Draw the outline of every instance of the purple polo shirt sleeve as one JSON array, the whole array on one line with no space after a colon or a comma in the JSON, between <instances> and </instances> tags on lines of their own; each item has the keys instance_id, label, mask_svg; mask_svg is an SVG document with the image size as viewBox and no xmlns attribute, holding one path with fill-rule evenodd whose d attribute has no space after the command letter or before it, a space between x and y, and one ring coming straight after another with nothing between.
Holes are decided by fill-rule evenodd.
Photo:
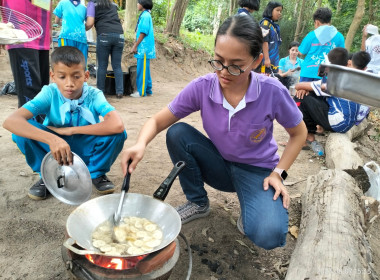
<instances>
[{"instance_id":1,"label":"purple polo shirt sleeve","mask_svg":"<svg viewBox=\"0 0 380 280\"><path fill-rule=\"evenodd\" d=\"M170 111L179 119L183 118L195 111L199 111L201 106L201 100L202 88L205 85L201 86L201 78L197 78L188 84L174 99L168 106Z\"/></svg>"},{"instance_id":2,"label":"purple polo shirt sleeve","mask_svg":"<svg viewBox=\"0 0 380 280\"><path fill-rule=\"evenodd\" d=\"M276 120L280 124L285 128L291 128L297 126L303 119L303 115L297 107L294 101L289 94L287 90L284 87L281 91L281 94L276 95L276 100L274 114Z\"/></svg>"}]
</instances>

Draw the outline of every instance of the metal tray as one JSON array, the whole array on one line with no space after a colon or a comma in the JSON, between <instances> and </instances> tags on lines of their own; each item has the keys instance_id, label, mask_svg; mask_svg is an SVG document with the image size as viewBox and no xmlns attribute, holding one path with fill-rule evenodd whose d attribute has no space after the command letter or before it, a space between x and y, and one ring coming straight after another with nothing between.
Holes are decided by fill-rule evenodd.
<instances>
[{"instance_id":1,"label":"metal tray","mask_svg":"<svg viewBox=\"0 0 380 280\"><path fill-rule=\"evenodd\" d=\"M375 74L370 73L342 66L329 64L323 64L321 65L328 77L327 80L327 89L328 93L334 96L343 98L362 104L380 108L380 76Z\"/></svg>"}]
</instances>

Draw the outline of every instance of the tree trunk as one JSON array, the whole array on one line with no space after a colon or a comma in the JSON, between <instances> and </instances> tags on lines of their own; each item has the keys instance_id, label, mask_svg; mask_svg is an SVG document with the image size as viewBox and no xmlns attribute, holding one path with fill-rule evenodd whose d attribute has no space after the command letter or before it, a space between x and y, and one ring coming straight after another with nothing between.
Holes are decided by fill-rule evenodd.
<instances>
[{"instance_id":1,"label":"tree trunk","mask_svg":"<svg viewBox=\"0 0 380 280\"><path fill-rule=\"evenodd\" d=\"M375 21L375 16L373 4L373 0L369 0L369 22L371 23Z\"/></svg>"},{"instance_id":2,"label":"tree trunk","mask_svg":"<svg viewBox=\"0 0 380 280\"><path fill-rule=\"evenodd\" d=\"M124 26L124 31L127 31L134 32L136 26L137 20L136 18L137 14L137 0L126 0L125 3L125 7Z\"/></svg>"},{"instance_id":3,"label":"tree trunk","mask_svg":"<svg viewBox=\"0 0 380 280\"><path fill-rule=\"evenodd\" d=\"M221 15L222 11L222 4L219 4L217 13L214 18L213 35L215 37L219 28Z\"/></svg>"},{"instance_id":4,"label":"tree trunk","mask_svg":"<svg viewBox=\"0 0 380 280\"><path fill-rule=\"evenodd\" d=\"M318 8L322 7L322 0L318 0L317 7Z\"/></svg>"},{"instance_id":5,"label":"tree trunk","mask_svg":"<svg viewBox=\"0 0 380 280\"><path fill-rule=\"evenodd\" d=\"M168 22L170 13L170 4L171 2L172 1L168 0L167 8L166 17L166 22Z\"/></svg>"},{"instance_id":6,"label":"tree trunk","mask_svg":"<svg viewBox=\"0 0 380 280\"><path fill-rule=\"evenodd\" d=\"M356 145L351 141L354 139L362 135L367 127L369 122L365 119L357 126L352 127L348 132L344 133L330 133L328 137L325 145L326 161L326 166L331 169L337 169L341 170L348 169L356 169L360 166L363 166L364 162L363 161L358 154L354 149Z\"/></svg>"},{"instance_id":7,"label":"tree trunk","mask_svg":"<svg viewBox=\"0 0 380 280\"><path fill-rule=\"evenodd\" d=\"M287 273L286 280L302 279L319 280L325 279L334 280L348 279L353 280L360 279L373 280L378 278L373 268L372 254L365 233L365 219L361 204L361 198L363 194L353 178L344 171L328 169L320 171L317 175L309 176L306 188L302 196L302 213L300 229L296 247L292 255Z\"/></svg>"},{"instance_id":8,"label":"tree trunk","mask_svg":"<svg viewBox=\"0 0 380 280\"><path fill-rule=\"evenodd\" d=\"M232 16L234 13L237 6L237 0L230 0L229 15L230 16Z\"/></svg>"},{"instance_id":9,"label":"tree trunk","mask_svg":"<svg viewBox=\"0 0 380 280\"><path fill-rule=\"evenodd\" d=\"M351 24L348 32L346 38L345 43L345 47L349 52L353 42L356 32L360 25L364 15L365 9L365 0L358 0L357 8L355 13L354 18Z\"/></svg>"},{"instance_id":10,"label":"tree trunk","mask_svg":"<svg viewBox=\"0 0 380 280\"><path fill-rule=\"evenodd\" d=\"M343 0L338 0L337 2L336 11L336 15L339 15L341 9L342 1Z\"/></svg>"},{"instance_id":11,"label":"tree trunk","mask_svg":"<svg viewBox=\"0 0 380 280\"><path fill-rule=\"evenodd\" d=\"M179 36L179 32L185 13L189 0L176 0L176 1L171 12L168 22L167 21L166 31L176 37Z\"/></svg>"},{"instance_id":12,"label":"tree trunk","mask_svg":"<svg viewBox=\"0 0 380 280\"><path fill-rule=\"evenodd\" d=\"M307 0L302 0L301 5L299 11L297 22L296 29L294 37L294 41L298 41L299 37L301 33L301 29L303 18L304 8L306 1Z\"/></svg>"}]
</instances>

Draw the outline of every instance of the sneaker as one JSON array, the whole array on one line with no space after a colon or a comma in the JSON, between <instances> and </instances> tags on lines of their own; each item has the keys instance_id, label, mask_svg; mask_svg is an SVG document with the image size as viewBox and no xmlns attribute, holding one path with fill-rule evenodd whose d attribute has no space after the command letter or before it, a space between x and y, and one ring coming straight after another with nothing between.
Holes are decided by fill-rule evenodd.
<instances>
[{"instance_id":1,"label":"sneaker","mask_svg":"<svg viewBox=\"0 0 380 280\"><path fill-rule=\"evenodd\" d=\"M33 184L28 193L28 195L31 199L36 200L41 200L46 199L46 198L49 193L42 179L40 179L40 180Z\"/></svg>"},{"instance_id":2,"label":"sneaker","mask_svg":"<svg viewBox=\"0 0 380 280\"><path fill-rule=\"evenodd\" d=\"M129 95L132 97L138 98L141 97L139 93L140 92L135 91L137 92L135 92Z\"/></svg>"},{"instance_id":3,"label":"sneaker","mask_svg":"<svg viewBox=\"0 0 380 280\"><path fill-rule=\"evenodd\" d=\"M123 96L123 94L116 94L117 99L121 99Z\"/></svg>"},{"instance_id":4,"label":"sneaker","mask_svg":"<svg viewBox=\"0 0 380 280\"><path fill-rule=\"evenodd\" d=\"M200 206L192 202L188 201L188 202L182 205L177 207L176 209L179 214L180 215L182 224L185 224L195 219L205 217L209 215L210 211L209 200L206 205L202 206Z\"/></svg>"},{"instance_id":5,"label":"sneaker","mask_svg":"<svg viewBox=\"0 0 380 280\"><path fill-rule=\"evenodd\" d=\"M240 232L244 235L245 235L243 227L242 218L242 216L240 215L237 221L237 227Z\"/></svg>"},{"instance_id":6,"label":"sneaker","mask_svg":"<svg viewBox=\"0 0 380 280\"><path fill-rule=\"evenodd\" d=\"M98 193L103 194L107 194L112 193L115 191L115 187L113 183L110 181L106 175L103 175L95 179L92 179L92 182L96 189Z\"/></svg>"}]
</instances>

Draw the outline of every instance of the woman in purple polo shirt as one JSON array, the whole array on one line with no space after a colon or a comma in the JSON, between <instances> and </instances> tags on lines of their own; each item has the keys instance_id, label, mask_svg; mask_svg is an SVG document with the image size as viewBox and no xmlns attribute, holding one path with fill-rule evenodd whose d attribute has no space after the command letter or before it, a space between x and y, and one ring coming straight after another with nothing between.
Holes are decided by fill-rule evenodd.
<instances>
[{"instance_id":1,"label":"woman in purple polo shirt","mask_svg":"<svg viewBox=\"0 0 380 280\"><path fill-rule=\"evenodd\" d=\"M263 37L259 25L250 17L235 15L224 22L217 33L214 59L209 62L216 72L194 79L169 105L154 116L144 125L134 146L124 151L122 158L122 170L126 174L127 162L132 159L129 169L132 173L143 156L146 146L161 131L169 127L166 140L169 153L173 163L182 160L188 164L179 176L181 185L188 202L176 208L180 215L183 224L195 219L207 216L211 210L204 183L216 189L227 192L236 192L240 202L241 212L237 228L259 247L270 249L285 245L288 228L288 210L290 199L287 190L282 182L286 177L286 172L295 160L305 141L307 132L302 115L286 89L278 80L252 72L261 62ZM273 136L273 124L274 120L281 124L291 136L281 158L277 153L278 148ZM179 119L199 110L207 137L193 127L185 123L176 123Z\"/></svg>"}]
</instances>

